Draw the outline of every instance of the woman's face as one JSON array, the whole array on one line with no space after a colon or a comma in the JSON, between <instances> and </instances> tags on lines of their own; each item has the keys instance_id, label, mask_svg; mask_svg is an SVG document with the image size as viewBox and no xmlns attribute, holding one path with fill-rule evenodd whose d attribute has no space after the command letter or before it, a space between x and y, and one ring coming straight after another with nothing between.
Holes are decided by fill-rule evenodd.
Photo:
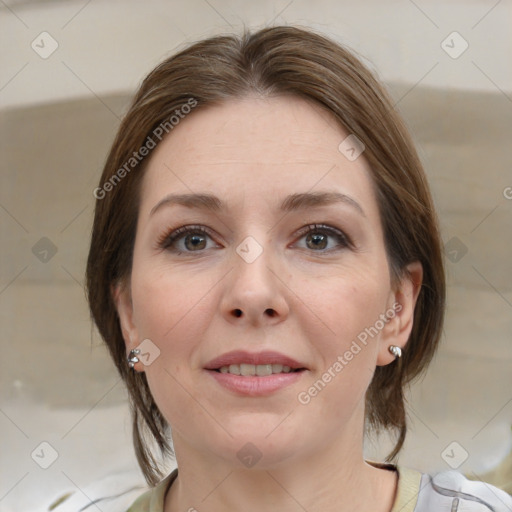
<instances>
[{"instance_id":1,"label":"woman's face","mask_svg":"<svg viewBox=\"0 0 512 512\"><path fill-rule=\"evenodd\" d=\"M305 457L340 442L361 440L365 395L376 366L390 363L395 358L387 351L390 344L405 346L411 326L412 311L417 291L409 281L402 283L401 292L395 291L391 283L377 203L364 153L355 160L349 141L339 146L348 136L326 111L296 97L248 98L197 110L181 121L152 153L143 182L129 295L119 294L117 300L127 351L143 343L137 370L145 372L155 401L172 428L176 454L194 451L231 463L248 465L244 456L260 457L259 467L269 467L291 457ZM239 371L260 373L253 376L231 374ZM286 364L301 371L286 373ZM193 199L198 193L215 198ZM191 232L175 232L186 225Z\"/></svg>"}]
</instances>

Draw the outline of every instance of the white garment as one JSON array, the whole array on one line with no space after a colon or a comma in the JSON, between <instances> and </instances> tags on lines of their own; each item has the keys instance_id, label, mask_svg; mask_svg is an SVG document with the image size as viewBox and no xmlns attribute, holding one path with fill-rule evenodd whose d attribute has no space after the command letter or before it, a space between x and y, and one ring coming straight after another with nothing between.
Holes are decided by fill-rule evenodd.
<instances>
[{"instance_id":1,"label":"white garment","mask_svg":"<svg viewBox=\"0 0 512 512\"><path fill-rule=\"evenodd\" d=\"M416 506L413 512L512 512L512 496L500 489L484 482L470 480L460 473L454 470L440 472L434 475L423 474L420 483L420 489Z\"/></svg>"},{"instance_id":2,"label":"white garment","mask_svg":"<svg viewBox=\"0 0 512 512\"><path fill-rule=\"evenodd\" d=\"M99 509L103 512L125 512L129 508L136 498L149 489L144 479L138 471L129 471L110 475L94 482L79 490L74 489L69 497L52 510L52 512L98 512ZM63 492L62 495L67 494Z\"/></svg>"},{"instance_id":3,"label":"white garment","mask_svg":"<svg viewBox=\"0 0 512 512\"><path fill-rule=\"evenodd\" d=\"M428 474L421 474L419 489L409 489L411 498L410 503L400 510L412 510L416 512L512 512L512 496L500 489L484 482L470 480L460 473L454 470L438 472L432 476ZM133 503L148 487L141 479L140 474L130 473L112 475L90 485L80 492L76 491L62 503L51 512L91 512L99 509L103 512L125 512ZM415 498L416 504L412 509Z\"/></svg>"}]
</instances>

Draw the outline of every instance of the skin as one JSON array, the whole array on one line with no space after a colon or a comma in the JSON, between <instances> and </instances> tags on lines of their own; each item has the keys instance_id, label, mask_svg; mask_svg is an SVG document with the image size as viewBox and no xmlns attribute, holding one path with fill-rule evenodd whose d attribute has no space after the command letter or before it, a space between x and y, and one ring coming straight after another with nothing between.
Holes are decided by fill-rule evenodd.
<instances>
[{"instance_id":1,"label":"skin","mask_svg":"<svg viewBox=\"0 0 512 512\"><path fill-rule=\"evenodd\" d=\"M269 98L252 96L193 111L153 151L143 182L131 277L127 287L114 292L127 352L148 338L161 352L150 365L136 364L136 371L145 371L153 397L170 425L180 474L165 498L165 512L195 509L213 511L238 510L322 511L357 510L390 511L395 500L397 473L371 466L363 458L364 397L377 365L387 365L395 359L388 349L391 344L405 348L412 326L414 308L423 276L420 263L409 265L410 276L394 287L391 280L378 209L368 165L363 155L351 162L337 148L347 135L327 112L303 99L285 96ZM308 366L299 381L266 397L240 397L223 388L202 368L213 358L237 348L250 351L275 350L294 358ZM357 336L398 303L400 309L324 389L303 406L297 395L311 386L349 348ZM349 204L335 203L282 214L277 207L288 194L321 190L336 191L352 197L364 210L364 216ZM169 193L205 192L217 195L228 207L218 213L181 206L163 206L150 216L151 209ZM158 246L158 238L184 225L202 225L210 230L211 235L199 235L199 250L185 235L174 243L182 254ZM300 229L312 223L324 224L344 231L354 246L343 246L334 235L324 233L319 249ZM254 238L264 251L250 264L235 251L248 235ZM237 453L248 441L256 446L262 458L250 469L239 460Z\"/></svg>"}]
</instances>

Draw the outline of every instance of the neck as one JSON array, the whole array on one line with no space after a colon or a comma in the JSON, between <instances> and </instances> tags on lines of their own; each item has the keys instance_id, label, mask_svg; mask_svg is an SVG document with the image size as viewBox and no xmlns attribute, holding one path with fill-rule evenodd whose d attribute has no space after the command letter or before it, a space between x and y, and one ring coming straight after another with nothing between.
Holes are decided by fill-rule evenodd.
<instances>
[{"instance_id":1,"label":"neck","mask_svg":"<svg viewBox=\"0 0 512 512\"><path fill-rule=\"evenodd\" d=\"M267 510L279 510L283 512L295 512L301 509L311 512L321 512L359 511L390 512L395 500L397 477L395 472L377 468L364 461L362 454L362 434L356 438L352 435L338 436L335 443L316 446L314 451L292 457L268 467L258 469L258 463L251 469L237 467L222 458L208 456L191 449L182 437L173 432L173 439L179 470L178 476L166 495L164 512L190 511L207 509L211 512L223 512L227 510L244 510L248 512Z\"/></svg>"}]
</instances>

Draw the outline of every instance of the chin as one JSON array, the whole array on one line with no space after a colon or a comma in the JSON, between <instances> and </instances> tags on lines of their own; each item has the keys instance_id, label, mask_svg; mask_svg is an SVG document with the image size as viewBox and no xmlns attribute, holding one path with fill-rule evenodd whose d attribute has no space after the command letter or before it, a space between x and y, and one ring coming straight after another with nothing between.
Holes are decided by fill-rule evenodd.
<instances>
[{"instance_id":1,"label":"chin","mask_svg":"<svg viewBox=\"0 0 512 512\"><path fill-rule=\"evenodd\" d=\"M298 448L305 443L306 439L300 439L297 433L293 432L293 425L284 426L283 415L255 415L245 416L239 421L226 425L226 429L231 435L222 435L218 445L209 449L229 464L250 469L268 470L277 468L280 464L298 455ZM304 435L310 429L301 429L300 434ZM212 436L204 438L213 441Z\"/></svg>"}]
</instances>

